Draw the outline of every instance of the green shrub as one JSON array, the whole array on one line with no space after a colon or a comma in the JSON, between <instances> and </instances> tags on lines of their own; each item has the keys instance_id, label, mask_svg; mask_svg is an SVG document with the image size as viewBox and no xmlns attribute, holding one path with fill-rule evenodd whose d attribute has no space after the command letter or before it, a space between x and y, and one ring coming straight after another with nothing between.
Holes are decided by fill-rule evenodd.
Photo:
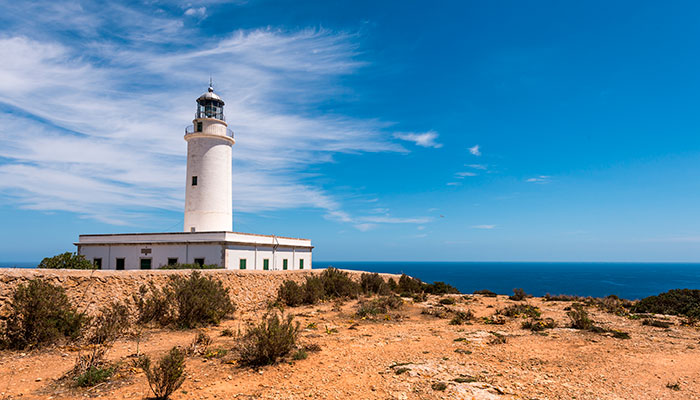
<instances>
[{"instance_id":1,"label":"green shrub","mask_svg":"<svg viewBox=\"0 0 700 400\"><path fill-rule=\"evenodd\" d=\"M326 294L323 282L320 277L316 276L309 276L303 285L304 293L304 304L315 304L322 300L326 298Z\"/></svg>"},{"instance_id":2,"label":"green shrub","mask_svg":"<svg viewBox=\"0 0 700 400\"><path fill-rule=\"evenodd\" d=\"M542 298L546 301L570 302L577 301L581 301L584 299L578 296L562 295L557 295L553 296L548 293Z\"/></svg>"},{"instance_id":3,"label":"green shrub","mask_svg":"<svg viewBox=\"0 0 700 400\"><path fill-rule=\"evenodd\" d=\"M80 375L75 378L76 385L82 387L90 387L105 381L114 374L114 369L110 367L91 367Z\"/></svg>"},{"instance_id":4,"label":"green shrub","mask_svg":"<svg viewBox=\"0 0 700 400\"><path fill-rule=\"evenodd\" d=\"M88 355L79 355L73 368L67 375L73 378L76 385L82 387L89 387L105 381L112 376L116 368L107 364L104 358L106 350L104 346L94 346Z\"/></svg>"},{"instance_id":5,"label":"green shrub","mask_svg":"<svg viewBox=\"0 0 700 400\"><path fill-rule=\"evenodd\" d=\"M391 290L388 285L381 276L377 273L363 273L360 278L360 284L363 293L368 294L374 294L387 295Z\"/></svg>"},{"instance_id":6,"label":"green shrub","mask_svg":"<svg viewBox=\"0 0 700 400\"><path fill-rule=\"evenodd\" d=\"M308 353L303 349L299 349L292 355L292 359L295 360L304 360L308 358Z\"/></svg>"},{"instance_id":7,"label":"green shrub","mask_svg":"<svg viewBox=\"0 0 700 400\"><path fill-rule=\"evenodd\" d=\"M81 335L83 328L87 321L85 314L78 312L70 303L64 289L39 278L35 278L18 286L11 295L3 337L4 346L13 349L22 349L54 343L63 339L75 339Z\"/></svg>"},{"instance_id":8,"label":"green shrub","mask_svg":"<svg viewBox=\"0 0 700 400\"><path fill-rule=\"evenodd\" d=\"M534 318L526 321L523 321L522 326L521 324L522 329L526 329L530 330L534 332L538 332L543 331L547 329L552 329L556 327L556 322L552 318L538 319Z\"/></svg>"},{"instance_id":9,"label":"green shrub","mask_svg":"<svg viewBox=\"0 0 700 400\"><path fill-rule=\"evenodd\" d=\"M431 388L436 391L443 391L447 389L447 384L446 384L442 382L438 382L431 385Z\"/></svg>"},{"instance_id":10,"label":"green shrub","mask_svg":"<svg viewBox=\"0 0 700 400\"><path fill-rule=\"evenodd\" d=\"M264 316L261 322L257 325L251 326L243 337L240 344L240 360L243 365L256 366L268 365L276 363L279 358L288 354L295 346L300 330L299 324L293 322L293 316L289 315L285 318L275 313L271 313Z\"/></svg>"},{"instance_id":11,"label":"green shrub","mask_svg":"<svg viewBox=\"0 0 700 400\"><path fill-rule=\"evenodd\" d=\"M498 311L497 313L509 317L524 317L539 318L542 312L536 307L531 305L525 304L515 304Z\"/></svg>"},{"instance_id":12,"label":"green shrub","mask_svg":"<svg viewBox=\"0 0 700 400\"><path fill-rule=\"evenodd\" d=\"M674 315L680 315L696 319L700 319L700 290L694 289L674 289L667 292L654 296L650 296L641 300L632 307L632 312L639 313L648 313Z\"/></svg>"},{"instance_id":13,"label":"green shrub","mask_svg":"<svg viewBox=\"0 0 700 400\"><path fill-rule=\"evenodd\" d=\"M387 281L387 285L389 289L393 292L397 292L398 290L398 285L395 279L393 278L389 278Z\"/></svg>"},{"instance_id":14,"label":"green shrub","mask_svg":"<svg viewBox=\"0 0 700 400\"><path fill-rule=\"evenodd\" d=\"M460 291L455 287L440 281L436 281L431 284L426 284L424 287L424 291L427 293L436 295L449 294L460 294Z\"/></svg>"},{"instance_id":15,"label":"green shrub","mask_svg":"<svg viewBox=\"0 0 700 400\"><path fill-rule=\"evenodd\" d=\"M591 330L594 326L594 322L590 318L588 313L585 309L583 305L579 303L573 303L570 310L567 312L567 316L571 319L571 327L575 329L586 330Z\"/></svg>"},{"instance_id":16,"label":"green shrub","mask_svg":"<svg viewBox=\"0 0 700 400\"><path fill-rule=\"evenodd\" d=\"M402 297L410 297L414 294L424 292L423 288L424 284L419 279L413 278L403 273L399 279L397 291L401 294Z\"/></svg>"},{"instance_id":17,"label":"green shrub","mask_svg":"<svg viewBox=\"0 0 700 400\"><path fill-rule=\"evenodd\" d=\"M92 320L93 331L88 341L93 344L103 344L114 341L130 329L131 325L131 317L129 307L123 303L116 301L100 308L100 314Z\"/></svg>"},{"instance_id":18,"label":"green shrub","mask_svg":"<svg viewBox=\"0 0 700 400\"><path fill-rule=\"evenodd\" d=\"M156 400L165 400L182 385L185 379L184 370L185 372L185 354L176 347L173 347L160 361L158 365L151 365L151 359L144 355L139 361L139 365L144 371L150 387L155 396Z\"/></svg>"},{"instance_id":19,"label":"green shrub","mask_svg":"<svg viewBox=\"0 0 700 400\"><path fill-rule=\"evenodd\" d=\"M521 288L517 288L513 290L514 294L510 296L509 297L510 300L517 301L522 301L529 297L533 297L524 292L526 291Z\"/></svg>"},{"instance_id":20,"label":"green shrub","mask_svg":"<svg viewBox=\"0 0 700 400\"><path fill-rule=\"evenodd\" d=\"M145 324L155 322L162 326L173 324L182 329L187 329L202 325L217 324L225 317L234 312L235 306L229 296L229 290L225 288L220 280L204 276L198 271L193 271L187 276L173 276L163 290L158 289L155 285L143 286L139 289L139 295L135 295L134 299L138 312L138 319L140 323Z\"/></svg>"},{"instance_id":21,"label":"green shrub","mask_svg":"<svg viewBox=\"0 0 700 400\"><path fill-rule=\"evenodd\" d=\"M305 297L305 288L294 281L286 280L281 285L278 290L278 300L284 304L293 307L298 306L304 303Z\"/></svg>"},{"instance_id":22,"label":"green shrub","mask_svg":"<svg viewBox=\"0 0 700 400\"><path fill-rule=\"evenodd\" d=\"M163 265L159 267L159 269L168 270L172 270L189 269L193 270L212 269L222 269L224 268L217 264L200 264L196 263L188 264L182 264L178 263L174 264Z\"/></svg>"},{"instance_id":23,"label":"green shrub","mask_svg":"<svg viewBox=\"0 0 700 400\"><path fill-rule=\"evenodd\" d=\"M74 253L66 252L55 256L44 258L36 268L55 269L94 269L96 268L94 264L86 259L83 255L78 255Z\"/></svg>"},{"instance_id":24,"label":"green shrub","mask_svg":"<svg viewBox=\"0 0 700 400\"><path fill-rule=\"evenodd\" d=\"M401 297L394 295L389 296L384 296L366 301L362 301L358 304L358 308L356 312L356 316L363 317L374 316L380 314L385 314L389 312L389 310L397 309L401 307L403 303Z\"/></svg>"},{"instance_id":25,"label":"green shrub","mask_svg":"<svg viewBox=\"0 0 700 400\"><path fill-rule=\"evenodd\" d=\"M321 281L323 282L326 299L343 298L356 298L361 290L360 285L356 282L352 280L347 272L341 271L333 267L329 267L322 272L320 276Z\"/></svg>"},{"instance_id":26,"label":"green shrub","mask_svg":"<svg viewBox=\"0 0 700 400\"><path fill-rule=\"evenodd\" d=\"M176 312L175 324L181 328L192 328L199 325L218 324L221 319L234 312L235 307L229 296L229 290L225 288L220 280L204 276L198 271L194 271L187 277L175 276L170 279L168 290L173 301Z\"/></svg>"},{"instance_id":27,"label":"green shrub","mask_svg":"<svg viewBox=\"0 0 700 400\"><path fill-rule=\"evenodd\" d=\"M487 297L496 297L497 295L497 294L489 290L485 289L481 290L477 290L472 293L480 295Z\"/></svg>"},{"instance_id":28,"label":"green shrub","mask_svg":"<svg viewBox=\"0 0 700 400\"><path fill-rule=\"evenodd\" d=\"M453 298L449 297L447 298L443 298L439 300L439 304L446 305L454 305L456 302L457 301Z\"/></svg>"}]
</instances>

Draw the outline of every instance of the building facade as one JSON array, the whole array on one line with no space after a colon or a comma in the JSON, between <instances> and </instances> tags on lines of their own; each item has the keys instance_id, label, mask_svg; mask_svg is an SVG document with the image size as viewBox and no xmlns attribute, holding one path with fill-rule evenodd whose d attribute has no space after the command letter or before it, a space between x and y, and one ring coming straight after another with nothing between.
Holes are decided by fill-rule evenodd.
<instances>
[{"instance_id":1,"label":"building facade","mask_svg":"<svg viewBox=\"0 0 700 400\"><path fill-rule=\"evenodd\" d=\"M187 174L183 232L80 235L76 244L78 253L90 260L99 268L112 270L155 269L171 264L187 264L216 265L228 269L251 270L295 270L312 268L312 246L310 240L284 237L233 232L232 189L232 147L235 143L233 132L228 128L223 111L224 102L210 87L207 92L197 99L197 110L192 125L186 128L184 137L187 142Z\"/></svg>"}]
</instances>

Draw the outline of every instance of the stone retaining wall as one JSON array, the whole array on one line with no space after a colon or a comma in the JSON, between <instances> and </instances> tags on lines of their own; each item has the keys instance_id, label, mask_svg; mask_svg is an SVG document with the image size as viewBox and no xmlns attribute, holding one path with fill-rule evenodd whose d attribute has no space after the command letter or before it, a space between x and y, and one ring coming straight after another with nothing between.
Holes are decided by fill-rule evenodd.
<instances>
[{"instance_id":1,"label":"stone retaining wall","mask_svg":"<svg viewBox=\"0 0 700 400\"><path fill-rule=\"evenodd\" d=\"M14 288L32 278L39 277L64 287L69 298L79 307L91 314L102 305L115 300L131 299L132 295L137 293L141 285L151 282L160 287L166 283L171 275L188 275L190 270L143 270L121 271L89 270L9 269L0 269L0 310L4 309L4 305L8 302ZM323 270L272 271L206 270L201 270L203 274L213 276L222 281L224 286L228 288L238 310L248 311L265 307L268 301L276 298L278 288L284 280L303 282L308 275L320 274ZM348 271L354 279L359 279L361 272L355 271ZM399 277L391 274L381 274L386 277Z\"/></svg>"}]
</instances>

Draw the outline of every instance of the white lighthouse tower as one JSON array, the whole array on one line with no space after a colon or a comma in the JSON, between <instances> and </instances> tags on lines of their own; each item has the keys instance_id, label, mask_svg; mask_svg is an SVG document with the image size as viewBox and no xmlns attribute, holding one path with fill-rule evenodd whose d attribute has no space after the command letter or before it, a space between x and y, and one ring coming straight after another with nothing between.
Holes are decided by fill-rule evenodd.
<instances>
[{"instance_id":1,"label":"white lighthouse tower","mask_svg":"<svg viewBox=\"0 0 700 400\"><path fill-rule=\"evenodd\" d=\"M228 129L223 110L224 102L214 91L210 84L209 90L196 100L197 109L193 125L186 129L184 138L187 142L187 166L184 229L185 232L232 231L232 147L235 143L232 130Z\"/></svg>"},{"instance_id":2,"label":"white lighthouse tower","mask_svg":"<svg viewBox=\"0 0 700 400\"><path fill-rule=\"evenodd\" d=\"M97 234L80 235L76 245L79 254L92 261L97 268L115 270L152 269L179 264L215 265L221 268L240 270L300 270L312 268L312 245L309 239L237 232L233 232L232 205L232 147L235 143L232 131L228 127L223 113L224 102L214 91L210 84L209 90L196 100L197 109L193 125L186 128L184 138L187 142L187 168L184 225L184 232Z\"/></svg>"}]
</instances>

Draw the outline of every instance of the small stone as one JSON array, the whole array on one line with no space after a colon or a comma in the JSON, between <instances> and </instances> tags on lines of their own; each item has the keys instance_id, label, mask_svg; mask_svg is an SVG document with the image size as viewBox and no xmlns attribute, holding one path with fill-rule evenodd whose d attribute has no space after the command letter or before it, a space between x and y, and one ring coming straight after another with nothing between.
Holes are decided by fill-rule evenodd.
<instances>
[{"instance_id":1,"label":"small stone","mask_svg":"<svg viewBox=\"0 0 700 400\"><path fill-rule=\"evenodd\" d=\"M37 382L41 382L42 380L43 379L39 377L34 380Z\"/></svg>"}]
</instances>

